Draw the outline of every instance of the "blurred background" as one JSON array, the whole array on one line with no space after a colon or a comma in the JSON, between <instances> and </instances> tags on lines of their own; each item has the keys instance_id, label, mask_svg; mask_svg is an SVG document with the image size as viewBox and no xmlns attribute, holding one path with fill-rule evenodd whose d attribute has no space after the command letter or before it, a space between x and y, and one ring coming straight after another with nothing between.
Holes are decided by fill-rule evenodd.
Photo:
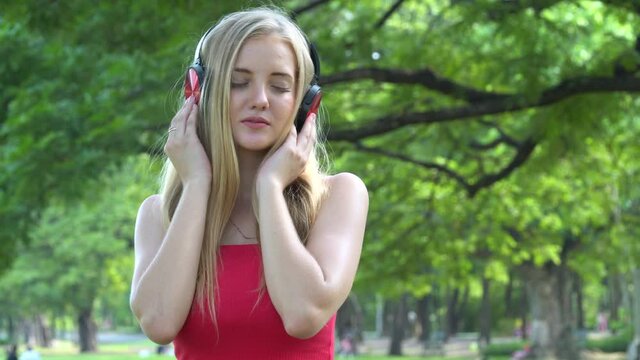
<instances>
[{"instance_id":1,"label":"blurred background","mask_svg":"<svg viewBox=\"0 0 640 360\"><path fill-rule=\"evenodd\" d=\"M348 171L359 175L369 187L370 209L362 259L352 293L338 313L336 348L339 357L346 356L347 340L362 358L384 358L394 354L412 358L508 358L527 355L563 359L636 357L640 322L640 4L634 0L366 0L293 0L270 2L291 12L319 50L332 172ZM178 104L182 79L200 35L224 13L266 2L246 1L108 1L0 0L0 345L18 344L18 354L30 343L46 358L119 359L156 356L158 349L143 336L127 304L133 265L133 228L139 203L157 190L164 135Z\"/></svg>"}]
</instances>

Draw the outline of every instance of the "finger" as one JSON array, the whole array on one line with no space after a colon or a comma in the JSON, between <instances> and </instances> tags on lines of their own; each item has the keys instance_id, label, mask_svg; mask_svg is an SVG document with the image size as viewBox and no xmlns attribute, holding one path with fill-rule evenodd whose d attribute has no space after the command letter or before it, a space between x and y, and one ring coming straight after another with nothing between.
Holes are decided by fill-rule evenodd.
<instances>
[{"instance_id":1,"label":"finger","mask_svg":"<svg viewBox=\"0 0 640 360\"><path fill-rule=\"evenodd\" d=\"M184 103L183 105L174 116L172 120L171 119L170 127L173 127L177 129L181 119L187 114L190 108L189 105L189 100L187 99Z\"/></svg>"},{"instance_id":2,"label":"finger","mask_svg":"<svg viewBox=\"0 0 640 360\"><path fill-rule=\"evenodd\" d=\"M196 112L194 111L195 105L194 96L190 96L186 103L187 112L184 115L184 117L178 127L178 130L183 134L185 134L187 130L188 124L188 122L189 118Z\"/></svg>"},{"instance_id":3,"label":"finger","mask_svg":"<svg viewBox=\"0 0 640 360\"><path fill-rule=\"evenodd\" d=\"M285 142L289 142L290 141L296 144L297 132L295 125L292 125L286 139L285 138Z\"/></svg>"},{"instance_id":4,"label":"finger","mask_svg":"<svg viewBox=\"0 0 640 360\"><path fill-rule=\"evenodd\" d=\"M316 115L312 113L306 119L300 134L298 137L297 142L298 147L302 150L306 150L310 141L312 134L315 129L315 125L314 127Z\"/></svg>"},{"instance_id":5,"label":"finger","mask_svg":"<svg viewBox=\"0 0 640 360\"><path fill-rule=\"evenodd\" d=\"M305 153L307 158L307 160L315 146L317 133L316 130L316 116L315 113L311 119L309 119L310 124L309 125L309 133L308 140L306 146Z\"/></svg>"},{"instance_id":6,"label":"finger","mask_svg":"<svg viewBox=\"0 0 640 360\"><path fill-rule=\"evenodd\" d=\"M187 133L195 135L195 131L198 114L198 105L194 103L188 117L187 116L185 133Z\"/></svg>"}]
</instances>

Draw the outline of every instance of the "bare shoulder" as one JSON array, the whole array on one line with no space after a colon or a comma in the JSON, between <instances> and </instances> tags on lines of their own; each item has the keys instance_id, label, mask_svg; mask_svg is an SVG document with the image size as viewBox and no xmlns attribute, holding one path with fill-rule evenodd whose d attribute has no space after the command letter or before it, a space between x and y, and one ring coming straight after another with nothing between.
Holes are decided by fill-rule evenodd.
<instances>
[{"instance_id":1,"label":"bare shoulder","mask_svg":"<svg viewBox=\"0 0 640 360\"><path fill-rule=\"evenodd\" d=\"M347 196L355 200L368 200L368 192L365 184L357 175L346 172L328 176L324 179L327 186L328 196L331 197L342 197Z\"/></svg>"},{"instance_id":2,"label":"bare shoulder","mask_svg":"<svg viewBox=\"0 0 640 360\"><path fill-rule=\"evenodd\" d=\"M142 202L139 208L136 220L134 236L135 270L134 268L133 285L135 288L142 275L161 246L165 231L162 222L162 200L161 196L156 194L148 197Z\"/></svg>"},{"instance_id":3,"label":"bare shoulder","mask_svg":"<svg viewBox=\"0 0 640 360\"><path fill-rule=\"evenodd\" d=\"M137 216L135 233L136 243L145 242L143 243L148 243L150 239L157 239L158 233L163 231L162 218L162 197L157 193L146 198L140 205ZM150 234L156 236L146 236Z\"/></svg>"},{"instance_id":4,"label":"bare shoulder","mask_svg":"<svg viewBox=\"0 0 640 360\"><path fill-rule=\"evenodd\" d=\"M162 197L158 194L153 194L146 198L141 204L139 210L139 214L142 213L146 215L158 215L161 213L162 203Z\"/></svg>"},{"instance_id":5,"label":"bare shoulder","mask_svg":"<svg viewBox=\"0 0 640 360\"><path fill-rule=\"evenodd\" d=\"M335 175L324 177L327 188L326 193L311 231L307 247L312 255L316 258L323 271L326 280L342 289L345 298L354 278L364 239L369 203L368 191L363 181L356 175L349 173L340 173Z\"/></svg>"}]
</instances>

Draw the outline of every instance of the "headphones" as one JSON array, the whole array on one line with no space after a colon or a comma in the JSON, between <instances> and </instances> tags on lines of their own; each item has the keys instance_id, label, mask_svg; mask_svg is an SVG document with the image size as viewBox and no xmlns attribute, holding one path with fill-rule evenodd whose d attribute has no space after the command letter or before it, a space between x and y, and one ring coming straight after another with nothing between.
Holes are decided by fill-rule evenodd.
<instances>
[{"instance_id":1,"label":"headphones","mask_svg":"<svg viewBox=\"0 0 640 360\"><path fill-rule=\"evenodd\" d=\"M314 45L307 41L311 59L314 67L314 74L309 88L304 95L296 116L295 125L298 133L301 131L307 117L312 113L317 115L322 96L321 88L318 84L320 73L320 64L319 57ZM200 52L202 45L209 34L215 27L215 25L203 35L198 44L195 51L193 64L188 69L185 77L184 86L184 94L186 100L193 95L197 104L199 101L205 77L205 70L200 56Z\"/></svg>"}]
</instances>

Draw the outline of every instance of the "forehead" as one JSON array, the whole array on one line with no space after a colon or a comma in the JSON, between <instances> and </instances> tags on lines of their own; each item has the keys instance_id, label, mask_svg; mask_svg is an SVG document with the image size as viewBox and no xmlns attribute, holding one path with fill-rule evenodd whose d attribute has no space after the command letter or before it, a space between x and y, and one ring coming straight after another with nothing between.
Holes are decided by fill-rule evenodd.
<instances>
[{"instance_id":1,"label":"forehead","mask_svg":"<svg viewBox=\"0 0 640 360\"><path fill-rule=\"evenodd\" d=\"M289 42L276 35L265 35L247 39L241 47L235 62L235 68L241 68L250 70L252 72L279 72L286 73L293 77L296 73L296 61L292 46Z\"/></svg>"}]
</instances>

